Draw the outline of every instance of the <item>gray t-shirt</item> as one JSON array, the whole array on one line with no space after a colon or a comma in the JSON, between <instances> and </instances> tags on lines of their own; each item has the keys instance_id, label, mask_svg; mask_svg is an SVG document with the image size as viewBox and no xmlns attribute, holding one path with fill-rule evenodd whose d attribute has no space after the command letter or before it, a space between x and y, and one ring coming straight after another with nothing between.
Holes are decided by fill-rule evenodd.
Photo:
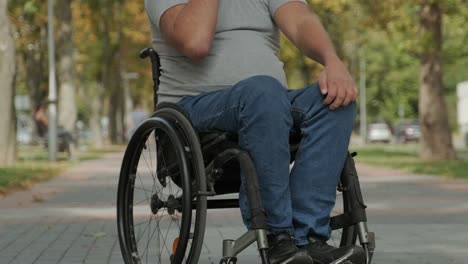
<instances>
[{"instance_id":1,"label":"gray t-shirt","mask_svg":"<svg viewBox=\"0 0 468 264\"><path fill-rule=\"evenodd\" d=\"M223 89L231 86L242 80L255 75L267 75L275 78L287 86L282 62L278 59L279 47L279 31L273 19L275 13L279 7L289 2L297 1L306 2L302 0L219 0L218 18L216 31L212 47L207 57L199 61L191 61L169 45L160 33L159 24L161 16L171 7L189 2L189 0L145 0L145 5L150 21L153 37L153 46L160 56L162 73L160 79L159 101L170 101L175 102L187 95L193 95Z\"/></svg>"}]
</instances>

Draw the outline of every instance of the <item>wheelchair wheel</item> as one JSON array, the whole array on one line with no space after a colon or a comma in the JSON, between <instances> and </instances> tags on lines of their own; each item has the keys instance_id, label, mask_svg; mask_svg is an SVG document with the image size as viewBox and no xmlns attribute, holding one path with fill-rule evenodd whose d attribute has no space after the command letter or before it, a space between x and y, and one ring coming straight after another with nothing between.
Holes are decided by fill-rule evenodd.
<instances>
[{"instance_id":1,"label":"wheelchair wheel","mask_svg":"<svg viewBox=\"0 0 468 264\"><path fill-rule=\"evenodd\" d=\"M355 244L357 240L357 232L355 226L348 226L340 229L332 230L332 235L330 241L333 246L337 247L341 247ZM332 216L339 215L349 212L351 210L349 205L350 203L349 198L343 190L338 190L337 193L336 203L334 208L332 211Z\"/></svg>"},{"instance_id":2,"label":"wheelchair wheel","mask_svg":"<svg viewBox=\"0 0 468 264\"><path fill-rule=\"evenodd\" d=\"M335 230L332 230L332 239L334 246L341 247L356 244L358 236L358 230L357 223L367 221L365 210L366 207L363 199L358 175L353 157L357 155L357 153L348 153L343 170L340 177L340 181L337 190L337 195L335 207L332 211L332 217L337 219L332 219L331 228ZM360 232L365 232L362 229Z\"/></svg>"},{"instance_id":3,"label":"wheelchair wheel","mask_svg":"<svg viewBox=\"0 0 468 264\"><path fill-rule=\"evenodd\" d=\"M123 161L120 175L117 202L117 214L119 238L122 253L125 263L197 263L203 243L203 238L206 219L206 197L198 195L206 190L204 178L204 167L199 167L201 155L197 158L196 142L193 142L193 133L185 120L176 113L163 111L165 116L161 114L147 120L136 130L129 143ZM166 157L166 153L172 153L172 157ZM163 138L167 143L162 145ZM192 136L192 140L186 136Z\"/></svg>"}]
</instances>

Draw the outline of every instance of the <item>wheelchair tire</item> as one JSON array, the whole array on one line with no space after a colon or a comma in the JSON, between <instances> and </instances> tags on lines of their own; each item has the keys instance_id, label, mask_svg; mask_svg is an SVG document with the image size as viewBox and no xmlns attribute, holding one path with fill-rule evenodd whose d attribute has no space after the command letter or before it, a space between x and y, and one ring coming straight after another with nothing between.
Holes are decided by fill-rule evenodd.
<instances>
[{"instance_id":1,"label":"wheelchair tire","mask_svg":"<svg viewBox=\"0 0 468 264\"><path fill-rule=\"evenodd\" d=\"M349 195L348 191L349 192L353 192L357 191L361 193L359 182L359 177L358 179L357 173L354 175L347 173L342 173L339 186L343 185L347 185L351 181L355 182L354 188L358 188L359 189L338 188L336 202L335 207L332 211L332 215L350 214L352 210L352 204L355 204L356 201L352 201L352 199L356 199L357 195ZM358 235L356 225L346 225L339 229L333 230L331 240L336 247L342 247L356 244Z\"/></svg>"},{"instance_id":2,"label":"wheelchair tire","mask_svg":"<svg viewBox=\"0 0 468 264\"><path fill-rule=\"evenodd\" d=\"M193 229L191 233L192 239L191 249L186 263L193 264L198 263L199 257L202 249L205 232L207 212L207 180L204 161L201 147L197 132L194 129L188 118L176 104L164 104L164 107L158 107L154 115L152 116L160 116L173 122L181 133L186 145L191 153L190 157L191 165L194 178L191 183L196 186L192 186L196 193L193 193L194 202L192 204L195 213L194 220L195 221Z\"/></svg>"},{"instance_id":3,"label":"wheelchair tire","mask_svg":"<svg viewBox=\"0 0 468 264\"><path fill-rule=\"evenodd\" d=\"M193 142L186 136L195 133L180 123L186 124L187 120L173 112L167 113L163 109L161 113L147 120L139 126L133 135L126 150L121 169L117 197L117 216L119 239L123 258L126 263L141 263L145 262L168 263L197 263L202 248L206 216L206 198L198 195L200 186L207 186L202 184L204 175L204 168L199 168L197 158L190 162L187 152L196 152L191 147L196 148L197 141ZM175 180L173 175L156 176L158 164L165 162L157 157L158 139L162 135L166 136L170 141L176 155L177 165L180 172Z\"/></svg>"},{"instance_id":4,"label":"wheelchair tire","mask_svg":"<svg viewBox=\"0 0 468 264\"><path fill-rule=\"evenodd\" d=\"M355 226L353 225L354 226L345 227L341 229L342 230L337 232L341 232L341 237L339 247L342 247L356 244L357 238L357 230ZM350 206L349 196L345 195L347 194L342 194L342 199L344 211L346 213L350 211L351 210L349 204Z\"/></svg>"}]
</instances>

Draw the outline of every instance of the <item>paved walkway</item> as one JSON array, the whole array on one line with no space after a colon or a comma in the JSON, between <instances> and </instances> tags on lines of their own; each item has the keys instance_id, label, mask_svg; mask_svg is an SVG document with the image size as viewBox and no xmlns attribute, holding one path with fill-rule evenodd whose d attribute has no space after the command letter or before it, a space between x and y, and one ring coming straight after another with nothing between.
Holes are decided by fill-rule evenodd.
<instances>
[{"instance_id":1,"label":"paved walkway","mask_svg":"<svg viewBox=\"0 0 468 264\"><path fill-rule=\"evenodd\" d=\"M122 154L111 154L101 160L84 162L51 181L35 185L31 190L15 193L0 199L0 263L37 263L122 263L116 230L115 211L116 189ZM359 165L364 196L369 206L370 228L377 233L377 251L374 263L382 264L391 263L468 263L468 181L451 180L425 176L411 175L385 169L378 169ZM221 252L220 243L223 237L235 238L244 231L238 209L210 211L204 249L201 263L218 263ZM239 263L259 263L255 250L250 248L240 256Z\"/></svg>"}]
</instances>

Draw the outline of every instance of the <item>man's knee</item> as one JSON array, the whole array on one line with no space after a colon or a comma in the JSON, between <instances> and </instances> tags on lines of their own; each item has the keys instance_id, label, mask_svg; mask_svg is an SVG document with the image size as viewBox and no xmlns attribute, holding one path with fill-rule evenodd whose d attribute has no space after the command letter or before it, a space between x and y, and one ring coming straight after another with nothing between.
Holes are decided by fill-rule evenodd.
<instances>
[{"instance_id":1,"label":"man's knee","mask_svg":"<svg viewBox=\"0 0 468 264\"><path fill-rule=\"evenodd\" d=\"M345 106L343 105L338 108L334 110L330 110L335 121L336 126L339 127L344 130L351 132L351 131L354 126L356 114L357 107L355 102L352 102Z\"/></svg>"},{"instance_id":2,"label":"man's knee","mask_svg":"<svg viewBox=\"0 0 468 264\"><path fill-rule=\"evenodd\" d=\"M354 121L355 118L357 113L357 105L355 101L352 102L350 102L347 106L343 105L336 110L339 110L341 112L341 116L344 116L341 118L347 119L345 120L350 120Z\"/></svg>"},{"instance_id":3,"label":"man's knee","mask_svg":"<svg viewBox=\"0 0 468 264\"><path fill-rule=\"evenodd\" d=\"M329 109L329 105L322 104L326 96L321 93L319 83L315 83L308 86L303 89L291 91L290 94L291 99L293 102L293 108L297 109L301 112L305 114L305 119L307 120L313 118L318 115L323 114L327 112L341 116L346 119L354 119L356 112L356 106L355 102L350 102L347 106L343 105L338 108L334 110Z\"/></svg>"},{"instance_id":4,"label":"man's knee","mask_svg":"<svg viewBox=\"0 0 468 264\"><path fill-rule=\"evenodd\" d=\"M246 100L258 103L270 104L274 104L281 103L281 105L289 104L289 100L287 98L287 90L280 81L274 78L266 75L257 75L244 80L239 83L239 87L241 87L244 98Z\"/></svg>"},{"instance_id":5,"label":"man's knee","mask_svg":"<svg viewBox=\"0 0 468 264\"><path fill-rule=\"evenodd\" d=\"M328 120L325 122L330 122L334 124L334 127L338 127L347 130L353 128L357 109L356 102L351 102L347 105L343 105L334 110L330 109L328 105L323 104L324 97L321 93L318 84L313 84L300 91L297 91L296 97L294 100L293 108L300 109L304 115L304 121L311 125L314 122L321 120Z\"/></svg>"},{"instance_id":6,"label":"man's knee","mask_svg":"<svg viewBox=\"0 0 468 264\"><path fill-rule=\"evenodd\" d=\"M284 123L289 128L292 124L292 118L290 113L291 105L287 95L287 89L277 80L271 77L261 75L257 76L251 77L242 81L237 85L239 96L240 115L245 117L248 120L257 120L254 122L259 122L273 126L283 125Z\"/></svg>"}]
</instances>

